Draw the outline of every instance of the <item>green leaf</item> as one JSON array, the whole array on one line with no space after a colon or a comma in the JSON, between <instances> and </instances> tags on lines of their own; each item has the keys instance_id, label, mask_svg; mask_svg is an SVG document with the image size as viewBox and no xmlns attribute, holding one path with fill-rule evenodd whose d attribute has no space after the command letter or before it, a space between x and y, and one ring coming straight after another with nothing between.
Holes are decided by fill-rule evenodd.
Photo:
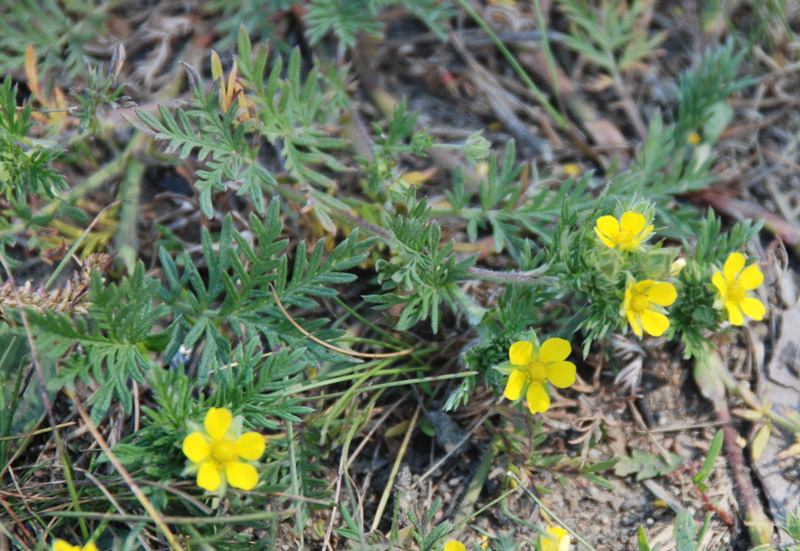
<instances>
[{"instance_id":1,"label":"green leaf","mask_svg":"<svg viewBox=\"0 0 800 551\"><path fill-rule=\"evenodd\" d=\"M764 450L769 439L771 429L769 423L765 423L758 431L752 441L751 446L751 456L754 461L758 461Z\"/></svg>"},{"instance_id":2,"label":"green leaf","mask_svg":"<svg viewBox=\"0 0 800 551\"><path fill-rule=\"evenodd\" d=\"M714 436L709 447L709 451L704 461L702 468L693 478L693 482L699 487L705 483L713 469L716 460L721 450L724 438L724 433L722 429L719 429Z\"/></svg>"},{"instance_id":3,"label":"green leaf","mask_svg":"<svg viewBox=\"0 0 800 551\"><path fill-rule=\"evenodd\" d=\"M666 475L675 470L679 467L683 459L682 457L676 454L670 454L671 460L668 464L660 455L647 453L637 449L632 449L631 457L622 457L615 467L615 474L618 476L626 476L635 473L637 481Z\"/></svg>"},{"instance_id":4,"label":"green leaf","mask_svg":"<svg viewBox=\"0 0 800 551\"><path fill-rule=\"evenodd\" d=\"M614 490L614 485L610 481L595 474L591 473L586 473L582 476L588 480L598 486L605 489L610 490Z\"/></svg>"},{"instance_id":5,"label":"green leaf","mask_svg":"<svg viewBox=\"0 0 800 551\"><path fill-rule=\"evenodd\" d=\"M649 542L648 542L646 533L643 527L639 526L637 535L637 539L638 547L639 551L655 551L650 546Z\"/></svg>"},{"instance_id":6,"label":"green leaf","mask_svg":"<svg viewBox=\"0 0 800 551\"><path fill-rule=\"evenodd\" d=\"M674 524L673 530L677 551L697 551L697 544L695 540L696 526L690 512L682 511L677 514Z\"/></svg>"}]
</instances>

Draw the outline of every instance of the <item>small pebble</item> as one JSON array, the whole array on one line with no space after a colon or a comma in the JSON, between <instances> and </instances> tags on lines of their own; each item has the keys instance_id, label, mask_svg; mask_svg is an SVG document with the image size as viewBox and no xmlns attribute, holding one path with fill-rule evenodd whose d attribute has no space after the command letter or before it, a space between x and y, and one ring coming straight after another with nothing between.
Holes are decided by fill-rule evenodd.
<instances>
[{"instance_id":1,"label":"small pebble","mask_svg":"<svg viewBox=\"0 0 800 551\"><path fill-rule=\"evenodd\" d=\"M646 524L649 525L653 525L654 523L654 519L651 517L650 517L646 519Z\"/></svg>"}]
</instances>

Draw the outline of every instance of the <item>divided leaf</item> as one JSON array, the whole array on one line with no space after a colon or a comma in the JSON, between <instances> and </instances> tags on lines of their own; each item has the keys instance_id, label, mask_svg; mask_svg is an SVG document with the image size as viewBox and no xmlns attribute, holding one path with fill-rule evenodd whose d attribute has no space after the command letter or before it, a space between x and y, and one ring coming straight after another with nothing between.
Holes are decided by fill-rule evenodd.
<instances>
[{"instance_id":1,"label":"divided leaf","mask_svg":"<svg viewBox=\"0 0 800 551\"><path fill-rule=\"evenodd\" d=\"M671 460L668 464L660 455L645 452L637 449L633 449L630 457L622 457L615 467L615 474L618 476L624 476L636 474L636 481L667 475L677 469L684 458L676 454L671 454Z\"/></svg>"}]
</instances>

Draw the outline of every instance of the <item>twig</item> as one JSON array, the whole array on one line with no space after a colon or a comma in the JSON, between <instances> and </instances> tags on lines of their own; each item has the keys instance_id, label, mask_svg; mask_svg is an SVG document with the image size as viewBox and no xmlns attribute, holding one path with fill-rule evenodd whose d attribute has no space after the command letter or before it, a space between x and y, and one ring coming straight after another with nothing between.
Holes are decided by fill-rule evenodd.
<instances>
[{"instance_id":1,"label":"twig","mask_svg":"<svg viewBox=\"0 0 800 551\"><path fill-rule=\"evenodd\" d=\"M661 456L667 464L671 464L671 458L669 454L658 441L650 431L648 426L638 409L636 407L633 401L627 403L634 419L642 430L645 431L648 437Z\"/></svg>"}]
</instances>

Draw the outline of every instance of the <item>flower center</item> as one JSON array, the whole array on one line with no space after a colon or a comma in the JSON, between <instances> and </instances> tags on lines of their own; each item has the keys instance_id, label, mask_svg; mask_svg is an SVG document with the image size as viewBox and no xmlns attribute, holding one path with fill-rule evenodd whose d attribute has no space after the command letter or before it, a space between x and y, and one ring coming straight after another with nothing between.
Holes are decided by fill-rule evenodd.
<instances>
[{"instance_id":1,"label":"flower center","mask_svg":"<svg viewBox=\"0 0 800 551\"><path fill-rule=\"evenodd\" d=\"M630 304L630 310L637 314L640 314L650 309L650 302L647 297L646 293L634 293L631 299Z\"/></svg>"},{"instance_id":2,"label":"flower center","mask_svg":"<svg viewBox=\"0 0 800 551\"><path fill-rule=\"evenodd\" d=\"M745 297L745 290L738 280L734 280L727 283L727 293L728 299L736 303L741 302Z\"/></svg>"},{"instance_id":3,"label":"flower center","mask_svg":"<svg viewBox=\"0 0 800 551\"><path fill-rule=\"evenodd\" d=\"M528 364L527 369L527 376L529 381L533 383L543 384L547 380L546 369L545 364L539 361Z\"/></svg>"},{"instance_id":4,"label":"flower center","mask_svg":"<svg viewBox=\"0 0 800 551\"><path fill-rule=\"evenodd\" d=\"M230 438L223 438L222 439L214 441L211 446L211 454L214 460L219 463L224 464L236 459L237 456L234 443Z\"/></svg>"},{"instance_id":5,"label":"flower center","mask_svg":"<svg viewBox=\"0 0 800 551\"><path fill-rule=\"evenodd\" d=\"M622 245L631 243L634 238L635 237L625 230L620 230L616 237L617 242Z\"/></svg>"}]
</instances>

